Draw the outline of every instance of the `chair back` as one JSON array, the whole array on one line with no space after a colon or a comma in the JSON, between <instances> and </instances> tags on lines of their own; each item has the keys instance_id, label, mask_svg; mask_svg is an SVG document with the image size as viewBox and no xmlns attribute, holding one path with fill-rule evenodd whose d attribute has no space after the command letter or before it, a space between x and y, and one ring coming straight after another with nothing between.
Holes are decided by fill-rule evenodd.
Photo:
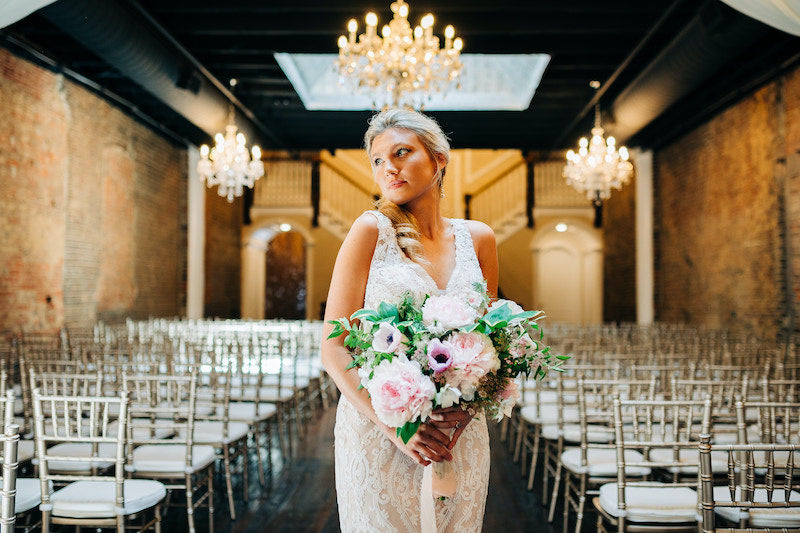
<instances>
[{"instance_id":1,"label":"chair back","mask_svg":"<svg viewBox=\"0 0 800 533\"><path fill-rule=\"evenodd\" d=\"M710 435L701 435L699 447L700 459L700 502L703 533L728 532L749 532L756 528L762 528L774 531L800 532L800 482L796 465L800 444L712 444ZM715 487L711 456L711 452L728 454L727 484ZM723 517L731 526L723 528L717 527L718 517Z\"/></svg>"},{"instance_id":2,"label":"chair back","mask_svg":"<svg viewBox=\"0 0 800 533\"><path fill-rule=\"evenodd\" d=\"M3 475L2 486L0 489L0 496L3 500L0 504L0 533L13 533L16 519L15 508L15 502L17 479L17 470L18 464L17 457L19 438L19 426L14 424L5 424L4 434L0 435L0 440L3 444L2 471ZM13 396L12 398L12 417L13 415Z\"/></svg>"}]
</instances>

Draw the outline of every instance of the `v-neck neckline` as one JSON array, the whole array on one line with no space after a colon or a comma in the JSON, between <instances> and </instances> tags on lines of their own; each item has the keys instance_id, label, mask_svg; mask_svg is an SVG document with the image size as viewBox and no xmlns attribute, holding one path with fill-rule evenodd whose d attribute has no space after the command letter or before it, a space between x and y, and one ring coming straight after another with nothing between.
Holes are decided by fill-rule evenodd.
<instances>
[{"instance_id":1,"label":"v-neck neckline","mask_svg":"<svg viewBox=\"0 0 800 533\"><path fill-rule=\"evenodd\" d=\"M415 265L432 284L440 294L446 293L450 286L458 267L458 261L459 249L457 231L458 231L453 219L445 218L449 223L452 231L453 241L453 260L454 262L452 271L450 273L444 288L440 288L438 284L431 274L420 264L403 254L404 259Z\"/></svg>"}]
</instances>

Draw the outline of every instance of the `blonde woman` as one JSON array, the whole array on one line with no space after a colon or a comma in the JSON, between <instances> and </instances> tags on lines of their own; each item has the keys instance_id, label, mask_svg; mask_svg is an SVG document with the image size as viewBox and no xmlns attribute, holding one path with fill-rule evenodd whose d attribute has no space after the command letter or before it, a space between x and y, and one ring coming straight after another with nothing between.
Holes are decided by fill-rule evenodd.
<instances>
[{"instance_id":1,"label":"blonde woman","mask_svg":"<svg viewBox=\"0 0 800 533\"><path fill-rule=\"evenodd\" d=\"M493 231L481 222L443 218L441 211L442 183L449 160L449 142L436 121L422 114L404 109L390 109L373 116L364 137L374 179L382 192L375 211L364 212L353 224L337 256L326 305L326 321L349 315L361 307L376 308L380 301L397 302L406 290L421 298L425 294L457 293L471 288L475 282L485 280L492 298L496 296L499 269ZM447 531L460 532L481 531L489 474L489 442L485 418L480 413L474 416L458 407L435 410L430 422L423 424L406 445L396 436L395 430L379 422L365 389L358 390L359 380L356 370L345 370L351 358L340 337L323 342L322 362L342 393L338 406L335 431L336 486L341 529L346 532L379 531ZM430 487L429 465L435 461L451 461L457 476L457 490L452 498L434 499ZM332 326L326 324L325 338Z\"/></svg>"}]
</instances>

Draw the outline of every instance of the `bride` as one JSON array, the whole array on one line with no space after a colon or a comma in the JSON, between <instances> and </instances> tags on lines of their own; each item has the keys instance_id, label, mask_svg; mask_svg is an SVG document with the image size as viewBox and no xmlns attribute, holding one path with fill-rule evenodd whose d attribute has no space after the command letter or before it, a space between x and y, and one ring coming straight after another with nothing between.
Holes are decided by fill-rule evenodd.
<instances>
[{"instance_id":1,"label":"bride","mask_svg":"<svg viewBox=\"0 0 800 533\"><path fill-rule=\"evenodd\" d=\"M382 192L375 211L364 212L353 224L337 255L327 301L325 321L349 316L361 307L376 308L380 301L396 302L406 290L421 298L425 294L457 293L473 287L473 283L486 280L490 295L497 297L498 265L494 234L488 226L479 222L444 218L441 213L442 182L449 159L449 142L434 119L407 109L390 109L373 116L365 135L365 145L375 180ZM435 410L428 423L424 423L406 445L393 430L378 420L365 389L358 389L360 381L356 371L345 369L351 359L341 336L322 343L322 362L341 392L335 427L335 475L341 530L347 532L388 531L481 531L489 476L489 441L484 414L472 414L458 407ZM457 477L456 493L450 498L434 498L431 489L430 463L450 460ZM324 338L333 328L327 323Z\"/></svg>"}]
</instances>

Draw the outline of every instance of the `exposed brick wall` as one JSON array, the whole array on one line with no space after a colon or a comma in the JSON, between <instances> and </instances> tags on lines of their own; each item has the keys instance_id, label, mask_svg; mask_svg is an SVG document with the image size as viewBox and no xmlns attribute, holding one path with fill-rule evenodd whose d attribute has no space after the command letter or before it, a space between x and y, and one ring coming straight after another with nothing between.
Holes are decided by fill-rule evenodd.
<instances>
[{"instance_id":1,"label":"exposed brick wall","mask_svg":"<svg viewBox=\"0 0 800 533\"><path fill-rule=\"evenodd\" d=\"M86 326L99 319L112 320L124 317L168 316L182 314L185 305L186 235L186 153L97 96L57 75L0 49L0 145L7 147L0 155L0 220L8 230L0 238L0 330L4 333L24 331L51 331L63 326Z\"/></svg>"},{"instance_id":2,"label":"exposed brick wall","mask_svg":"<svg viewBox=\"0 0 800 533\"><path fill-rule=\"evenodd\" d=\"M238 197L232 204L217 194L215 189L209 189L206 194L206 238L205 261L205 296L204 317L239 318L241 313L240 295L241 277L241 229L243 218L243 199Z\"/></svg>"},{"instance_id":3,"label":"exposed brick wall","mask_svg":"<svg viewBox=\"0 0 800 533\"><path fill-rule=\"evenodd\" d=\"M782 321L781 251L783 243L779 210L779 188L776 183L775 165L779 131L777 121L777 84L773 83L764 87L666 148L655 154L656 295L656 318L663 321L697 323L714 328L727 328L738 331L751 330L769 336L775 335ZM796 195L791 201L799 202Z\"/></svg>"},{"instance_id":4,"label":"exposed brick wall","mask_svg":"<svg viewBox=\"0 0 800 533\"><path fill-rule=\"evenodd\" d=\"M620 190L613 190L610 198L603 204L603 239L604 243L603 266L603 321L608 322L635 322L637 318L636 311L636 239L635 176Z\"/></svg>"}]
</instances>

